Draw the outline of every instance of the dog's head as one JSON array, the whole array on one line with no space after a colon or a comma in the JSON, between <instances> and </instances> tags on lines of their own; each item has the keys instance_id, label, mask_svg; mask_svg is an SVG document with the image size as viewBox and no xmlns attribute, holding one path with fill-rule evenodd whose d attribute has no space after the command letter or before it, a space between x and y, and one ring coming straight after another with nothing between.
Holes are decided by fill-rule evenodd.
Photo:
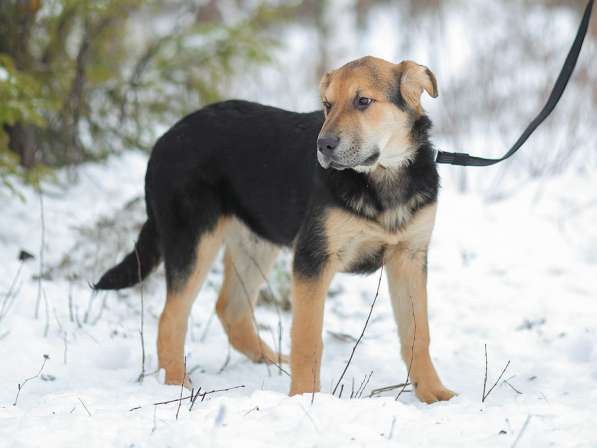
<instances>
[{"instance_id":1,"label":"dog's head","mask_svg":"<svg viewBox=\"0 0 597 448\"><path fill-rule=\"evenodd\" d=\"M323 168L343 169L350 168L360 171L368 171L379 165L389 168L399 166L410 160L416 150L411 134L414 123L423 112L420 100L424 90L434 98L438 95L436 78L428 68L410 61L393 64L384 60L368 56L349 63L324 75L320 84L320 92L325 114L325 121L317 139L318 161Z\"/></svg>"}]
</instances>

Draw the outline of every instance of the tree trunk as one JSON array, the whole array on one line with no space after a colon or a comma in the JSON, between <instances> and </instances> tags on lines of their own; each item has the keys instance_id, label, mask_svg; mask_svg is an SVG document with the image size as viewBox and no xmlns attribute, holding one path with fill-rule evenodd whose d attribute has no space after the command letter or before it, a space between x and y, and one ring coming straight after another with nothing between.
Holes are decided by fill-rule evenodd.
<instances>
[{"instance_id":1,"label":"tree trunk","mask_svg":"<svg viewBox=\"0 0 597 448\"><path fill-rule=\"evenodd\" d=\"M26 71L31 67L31 55L29 47L29 41L32 29L36 20L36 16L41 6L41 0L27 0L15 2L5 2L0 11L0 51L9 55L13 61L17 70ZM9 137L9 148L19 156L21 165L28 169L33 167L36 163L35 127L17 122L14 126L4 126Z\"/></svg>"},{"instance_id":2,"label":"tree trunk","mask_svg":"<svg viewBox=\"0 0 597 448\"><path fill-rule=\"evenodd\" d=\"M20 164L27 169L33 168L37 162L35 136L35 130L33 126L18 123L13 126L7 126L6 130L9 137L9 147L13 152L19 156Z\"/></svg>"}]
</instances>

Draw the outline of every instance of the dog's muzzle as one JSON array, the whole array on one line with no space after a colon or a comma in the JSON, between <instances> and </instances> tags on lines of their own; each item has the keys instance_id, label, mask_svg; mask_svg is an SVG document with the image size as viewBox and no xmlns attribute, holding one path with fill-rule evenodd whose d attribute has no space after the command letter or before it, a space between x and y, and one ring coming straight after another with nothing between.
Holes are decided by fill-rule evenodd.
<instances>
[{"instance_id":1,"label":"dog's muzzle","mask_svg":"<svg viewBox=\"0 0 597 448\"><path fill-rule=\"evenodd\" d=\"M336 160L333 156L326 154L319 149L318 148L317 154L317 158L319 163L322 168L326 169L331 168L337 170L343 170L353 168L357 166L370 166L375 164L378 160L380 156L380 152L376 152L372 155L368 157L364 160L354 164L344 164Z\"/></svg>"}]
</instances>

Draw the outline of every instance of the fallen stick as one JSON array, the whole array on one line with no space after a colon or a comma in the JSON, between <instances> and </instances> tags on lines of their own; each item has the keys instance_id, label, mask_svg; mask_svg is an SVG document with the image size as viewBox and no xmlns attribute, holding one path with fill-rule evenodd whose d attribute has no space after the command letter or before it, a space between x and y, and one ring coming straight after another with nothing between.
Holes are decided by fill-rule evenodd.
<instances>
[{"instance_id":1,"label":"fallen stick","mask_svg":"<svg viewBox=\"0 0 597 448\"><path fill-rule=\"evenodd\" d=\"M158 402L152 403L151 406L155 406L164 405L196 398L199 394L198 393L193 396L190 395L174 399ZM224 392L245 387L245 385L240 385L238 386L234 386L229 388L221 389L217 389L206 392L200 394L202 396L202 402L206 396L211 394L220 392ZM134 411L150 405L140 405L129 409L129 412Z\"/></svg>"}]
</instances>

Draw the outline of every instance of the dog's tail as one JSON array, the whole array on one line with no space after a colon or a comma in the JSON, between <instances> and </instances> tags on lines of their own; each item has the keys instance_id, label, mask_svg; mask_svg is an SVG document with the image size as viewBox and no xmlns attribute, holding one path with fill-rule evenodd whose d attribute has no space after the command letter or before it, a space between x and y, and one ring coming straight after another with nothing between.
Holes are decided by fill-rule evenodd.
<instances>
[{"instance_id":1,"label":"dog's tail","mask_svg":"<svg viewBox=\"0 0 597 448\"><path fill-rule=\"evenodd\" d=\"M153 220L150 217L144 224L141 230L134 250L124 257L121 262L107 271L103 275L97 283L92 285L93 290L117 290L133 286L145 279L158 265L161 259L161 255L159 241L159 236Z\"/></svg>"}]
</instances>

